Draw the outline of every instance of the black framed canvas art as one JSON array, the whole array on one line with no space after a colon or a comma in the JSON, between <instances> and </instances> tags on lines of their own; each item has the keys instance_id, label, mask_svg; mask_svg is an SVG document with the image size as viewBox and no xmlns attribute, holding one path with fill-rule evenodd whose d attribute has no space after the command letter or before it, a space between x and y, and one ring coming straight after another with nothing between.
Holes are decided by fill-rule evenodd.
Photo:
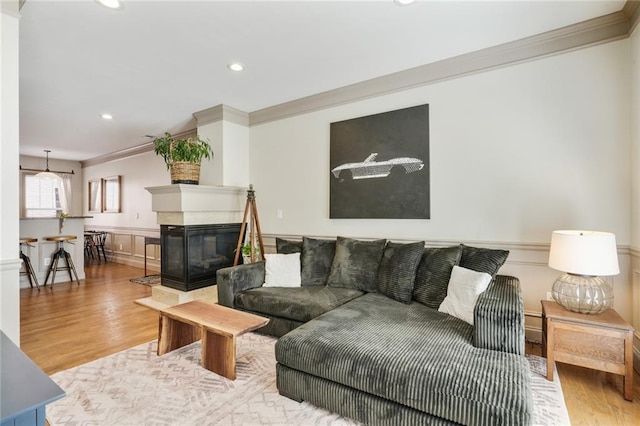
<instances>
[{"instance_id":1,"label":"black framed canvas art","mask_svg":"<svg viewBox=\"0 0 640 426\"><path fill-rule=\"evenodd\" d=\"M330 218L429 219L430 215L429 138L429 104L417 106L358 118L331 123L330 130Z\"/></svg>"}]
</instances>

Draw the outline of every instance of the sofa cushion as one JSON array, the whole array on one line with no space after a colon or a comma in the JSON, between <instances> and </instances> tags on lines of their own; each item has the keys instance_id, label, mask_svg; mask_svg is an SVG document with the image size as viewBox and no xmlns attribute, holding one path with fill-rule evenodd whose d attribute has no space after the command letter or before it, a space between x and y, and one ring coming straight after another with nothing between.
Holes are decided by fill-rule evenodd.
<instances>
[{"instance_id":1,"label":"sofa cushion","mask_svg":"<svg viewBox=\"0 0 640 426\"><path fill-rule=\"evenodd\" d=\"M407 244L401 244L389 242L386 246L384 250L378 273L378 291L383 294L395 300L408 304L411 300L414 286L416 270L420 261L424 248L424 242L419 242Z\"/></svg>"},{"instance_id":2,"label":"sofa cushion","mask_svg":"<svg viewBox=\"0 0 640 426\"><path fill-rule=\"evenodd\" d=\"M473 327L465 322L427 307L419 303L402 304L379 294L366 294L297 328L279 339L274 348L277 362L290 368L329 380L460 424L475 425L509 424L513 425L530 424L532 407L529 366L524 356L496 351L479 349L472 345Z\"/></svg>"},{"instance_id":3,"label":"sofa cushion","mask_svg":"<svg viewBox=\"0 0 640 426\"><path fill-rule=\"evenodd\" d=\"M336 240L326 240L303 237L302 249L302 285L326 285L335 253L336 247Z\"/></svg>"},{"instance_id":4,"label":"sofa cushion","mask_svg":"<svg viewBox=\"0 0 640 426\"><path fill-rule=\"evenodd\" d=\"M487 289L492 279L491 275L483 272L479 272L457 266L454 266L451 274L451 278L448 286L447 295L438 310L445 313L452 315L472 325L474 324L474 308L479 295Z\"/></svg>"},{"instance_id":5,"label":"sofa cushion","mask_svg":"<svg viewBox=\"0 0 640 426\"><path fill-rule=\"evenodd\" d=\"M276 237L276 252L281 254L302 253L302 241L288 240Z\"/></svg>"},{"instance_id":6,"label":"sofa cushion","mask_svg":"<svg viewBox=\"0 0 640 426\"><path fill-rule=\"evenodd\" d=\"M337 237L336 250L330 273L328 279L327 286L334 287L351 288L368 292L377 292L377 281L378 269L387 240L383 239L371 241L365 241L342 237Z\"/></svg>"},{"instance_id":7,"label":"sofa cushion","mask_svg":"<svg viewBox=\"0 0 640 426\"><path fill-rule=\"evenodd\" d=\"M264 287L300 287L301 283L301 278L300 253L282 254L265 254L265 278Z\"/></svg>"},{"instance_id":8,"label":"sofa cushion","mask_svg":"<svg viewBox=\"0 0 640 426\"><path fill-rule=\"evenodd\" d=\"M458 265L462 252L462 247L459 245L456 246L439 248L425 248L423 252L422 257L417 269L413 294L413 299L433 309L438 309L440 305L445 298L447 293L447 289L453 266Z\"/></svg>"},{"instance_id":9,"label":"sofa cushion","mask_svg":"<svg viewBox=\"0 0 640 426\"><path fill-rule=\"evenodd\" d=\"M245 291L236 295L235 304L240 309L266 314L297 321L306 322L351 300L363 294L362 292L354 289L332 288L321 286L303 286L305 287L285 288L261 287Z\"/></svg>"},{"instance_id":10,"label":"sofa cushion","mask_svg":"<svg viewBox=\"0 0 640 426\"><path fill-rule=\"evenodd\" d=\"M488 273L494 278L500 268L505 262L509 254L508 250L481 248L464 245L462 245L462 255L459 264L459 266L476 271Z\"/></svg>"}]
</instances>

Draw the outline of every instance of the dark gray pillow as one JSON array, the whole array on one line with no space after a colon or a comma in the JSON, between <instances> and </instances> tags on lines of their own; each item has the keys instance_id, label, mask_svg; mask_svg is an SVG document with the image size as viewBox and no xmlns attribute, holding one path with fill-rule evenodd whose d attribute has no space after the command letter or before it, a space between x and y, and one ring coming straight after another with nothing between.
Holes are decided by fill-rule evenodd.
<instances>
[{"instance_id":1,"label":"dark gray pillow","mask_svg":"<svg viewBox=\"0 0 640 426\"><path fill-rule=\"evenodd\" d=\"M301 281L303 286L310 285L326 285L335 253L336 247L336 240L330 240L312 239L303 236L303 246L301 262Z\"/></svg>"},{"instance_id":2,"label":"dark gray pillow","mask_svg":"<svg viewBox=\"0 0 640 426\"><path fill-rule=\"evenodd\" d=\"M407 304L411 302L415 279L416 270L421 259L424 248L424 242L419 242L407 244L401 244L389 242L385 247L378 273L378 292L400 302Z\"/></svg>"},{"instance_id":3,"label":"dark gray pillow","mask_svg":"<svg viewBox=\"0 0 640 426\"><path fill-rule=\"evenodd\" d=\"M364 241L341 237L337 237L336 250L327 285L333 287L351 288L367 292L377 292L377 278L379 266L386 243L385 239L370 241Z\"/></svg>"},{"instance_id":4,"label":"dark gray pillow","mask_svg":"<svg viewBox=\"0 0 640 426\"><path fill-rule=\"evenodd\" d=\"M457 246L438 248L425 248L421 257L416 273L415 283L413 291L413 299L433 309L438 309L447 294L448 285L453 267L453 266L458 265L462 254L462 246Z\"/></svg>"},{"instance_id":5,"label":"dark gray pillow","mask_svg":"<svg viewBox=\"0 0 640 426\"><path fill-rule=\"evenodd\" d=\"M301 241L286 240L281 238L276 237L276 249L277 253L281 254L285 254L302 253L303 246L303 242Z\"/></svg>"},{"instance_id":6,"label":"dark gray pillow","mask_svg":"<svg viewBox=\"0 0 640 426\"><path fill-rule=\"evenodd\" d=\"M509 254L508 250L491 249L468 246L462 245L462 256L460 260L459 266L479 272L486 272L494 278L500 268L505 262Z\"/></svg>"}]
</instances>

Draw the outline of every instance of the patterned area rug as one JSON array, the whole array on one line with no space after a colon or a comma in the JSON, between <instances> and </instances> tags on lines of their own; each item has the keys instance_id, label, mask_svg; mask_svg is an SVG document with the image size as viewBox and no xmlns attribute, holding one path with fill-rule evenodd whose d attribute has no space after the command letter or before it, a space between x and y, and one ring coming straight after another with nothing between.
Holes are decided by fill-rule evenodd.
<instances>
[{"instance_id":1,"label":"patterned area rug","mask_svg":"<svg viewBox=\"0 0 640 426\"><path fill-rule=\"evenodd\" d=\"M138 278L134 278L130 279L131 282L144 285L151 286L160 285L161 281L161 279L160 275L147 275L149 276Z\"/></svg>"},{"instance_id":2,"label":"patterned area rug","mask_svg":"<svg viewBox=\"0 0 640 426\"><path fill-rule=\"evenodd\" d=\"M308 425L358 425L353 421L333 414L307 403L300 404L278 394L275 382L274 338L249 332L239 338L237 344L237 381L231 381L200 367L201 345L197 342L160 357L156 356L157 341L153 341L51 376L66 392L68 396L47 406L47 418L52 426L69 425ZM531 365L535 425L557 425L570 424L557 374L554 382L547 382L544 377L546 363L544 359L534 356L528 357Z\"/></svg>"}]
</instances>

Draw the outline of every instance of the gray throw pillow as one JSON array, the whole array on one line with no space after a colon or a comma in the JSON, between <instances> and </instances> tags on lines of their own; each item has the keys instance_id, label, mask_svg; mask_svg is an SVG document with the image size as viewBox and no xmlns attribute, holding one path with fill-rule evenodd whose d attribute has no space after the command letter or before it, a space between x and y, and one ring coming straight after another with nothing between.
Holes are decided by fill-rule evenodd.
<instances>
[{"instance_id":1,"label":"gray throw pillow","mask_svg":"<svg viewBox=\"0 0 640 426\"><path fill-rule=\"evenodd\" d=\"M486 272L494 278L500 268L505 262L509 254L509 250L489 249L462 245L462 256L460 260L459 266L479 272Z\"/></svg>"},{"instance_id":2,"label":"gray throw pillow","mask_svg":"<svg viewBox=\"0 0 640 426\"><path fill-rule=\"evenodd\" d=\"M416 273L415 283L413 291L413 299L433 309L438 309L440 305L447 295L448 284L452 273L453 266L458 265L462 254L462 248L459 244L458 246L439 248L425 248L421 257Z\"/></svg>"},{"instance_id":3,"label":"gray throw pillow","mask_svg":"<svg viewBox=\"0 0 640 426\"><path fill-rule=\"evenodd\" d=\"M325 240L303 237L303 246L301 264L302 271L301 276L302 285L326 285L334 258L336 247L336 240Z\"/></svg>"},{"instance_id":4,"label":"gray throw pillow","mask_svg":"<svg viewBox=\"0 0 640 426\"><path fill-rule=\"evenodd\" d=\"M407 304L411 302L415 279L416 270L421 259L424 248L424 242L419 242L407 244L401 244L390 242L385 247L378 274L378 292L400 302Z\"/></svg>"},{"instance_id":5,"label":"gray throw pillow","mask_svg":"<svg viewBox=\"0 0 640 426\"><path fill-rule=\"evenodd\" d=\"M287 240L280 238L276 237L276 252L279 254L285 254L302 253L303 243L302 241Z\"/></svg>"},{"instance_id":6,"label":"gray throw pillow","mask_svg":"<svg viewBox=\"0 0 640 426\"><path fill-rule=\"evenodd\" d=\"M341 237L337 237L336 250L327 285L333 287L351 288L367 292L377 292L377 278L379 266L386 243L385 239L370 241L364 241Z\"/></svg>"}]
</instances>

